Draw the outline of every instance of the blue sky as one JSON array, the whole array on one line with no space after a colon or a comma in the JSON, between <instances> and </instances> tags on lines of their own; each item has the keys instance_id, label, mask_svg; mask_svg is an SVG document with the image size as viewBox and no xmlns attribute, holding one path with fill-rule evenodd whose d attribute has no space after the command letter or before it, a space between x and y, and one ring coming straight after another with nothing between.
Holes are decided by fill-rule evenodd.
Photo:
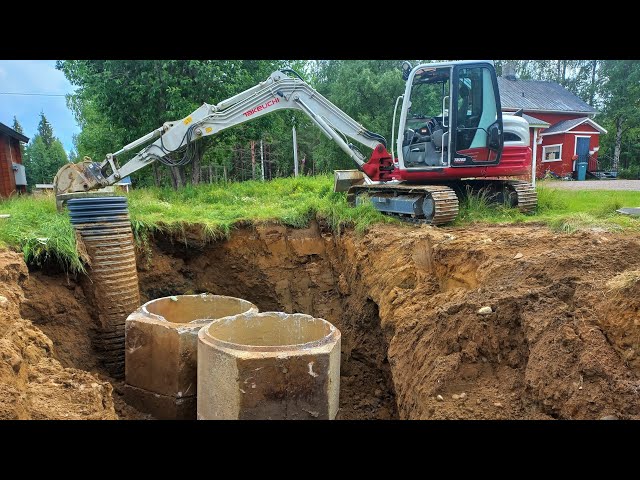
<instances>
[{"instance_id":1,"label":"blue sky","mask_svg":"<svg viewBox=\"0 0 640 480\"><path fill-rule=\"evenodd\" d=\"M54 135L59 138L68 152L73 148L72 135L79 133L80 129L75 120L72 113L67 107L65 97L0 95L0 121L11 128L13 121L13 115L17 117L24 130L24 134L31 138L36 132L40 112L43 111L53 128ZM28 93L66 94L73 91L74 87L67 81L62 72L55 69L55 60L0 60L0 92Z\"/></svg>"}]
</instances>

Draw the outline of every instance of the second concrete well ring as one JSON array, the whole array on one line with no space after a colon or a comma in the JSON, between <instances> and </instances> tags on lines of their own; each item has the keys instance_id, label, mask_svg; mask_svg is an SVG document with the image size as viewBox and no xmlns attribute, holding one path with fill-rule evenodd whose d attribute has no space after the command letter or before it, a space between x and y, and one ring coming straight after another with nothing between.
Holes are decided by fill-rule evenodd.
<instances>
[{"instance_id":1,"label":"second concrete well ring","mask_svg":"<svg viewBox=\"0 0 640 480\"><path fill-rule=\"evenodd\" d=\"M149 413L160 419L196 419L197 357L197 335L200 328L216 319L245 312L258 313L257 307L249 301L229 296L203 294L199 295L181 295L154 299L141 306L126 319L125 338L125 399L139 410Z\"/></svg>"},{"instance_id":2,"label":"second concrete well ring","mask_svg":"<svg viewBox=\"0 0 640 480\"><path fill-rule=\"evenodd\" d=\"M198 332L198 388L197 409L198 419L335 419L338 410L340 371L341 332L324 319L302 314L288 314L279 312L249 313L219 319L204 327Z\"/></svg>"}]
</instances>

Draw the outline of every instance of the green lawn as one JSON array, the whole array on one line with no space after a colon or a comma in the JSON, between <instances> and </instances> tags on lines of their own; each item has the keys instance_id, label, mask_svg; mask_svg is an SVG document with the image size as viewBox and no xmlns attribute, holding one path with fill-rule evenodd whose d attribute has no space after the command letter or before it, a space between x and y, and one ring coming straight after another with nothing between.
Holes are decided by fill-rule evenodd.
<instances>
[{"instance_id":1,"label":"green lawn","mask_svg":"<svg viewBox=\"0 0 640 480\"><path fill-rule=\"evenodd\" d=\"M616 210L622 207L635 207L640 206L640 191L611 191L601 190L577 191L553 189L538 185L538 208L535 215L525 215L515 209L497 208L487 205L482 198L472 197L462 202L460 213L455 225L462 225L474 222L505 223L536 222L544 223L554 230L568 233L583 229L599 228L609 231L631 230L640 231L640 219L618 214Z\"/></svg>"},{"instance_id":2,"label":"green lawn","mask_svg":"<svg viewBox=\"0 0 640 480\"><path fill-rule=\"evenodd\" d=\"M350 209L346 204L345 195L332 192L332 175L281 179L265 183L254 181L224 185L204 185L175 191L170 189L141 189L132 191L129 196L132 225L138 241L144 241L149 231L179 231L189 224L204 225L205 233L211 238L226 237L237 223L272 221L295 227L305 226L316 215L325 219L335 231L340 225L351 226L361 233L372 223L397 221L380 214L369 204ZM539 188L539 207L537 215L525 215L513 209L491 207L481 198L475 197L464 201L454 226L463 226L476 222L501 223L541 222L558 231L568 232L595 227L611 231L623 230L640 231L640 220L614 213L620 206L640 206L640 192L620 191L568 191ZM0 213L8 213L12 217L0 220L0 243L22 249L27 262L37 264L51 258L58 261L70 270L83 270L77 255L74 234L67 214L57 214L53 196L36 197L24 196L0 201Z\"/></svg>"}]
</instances>

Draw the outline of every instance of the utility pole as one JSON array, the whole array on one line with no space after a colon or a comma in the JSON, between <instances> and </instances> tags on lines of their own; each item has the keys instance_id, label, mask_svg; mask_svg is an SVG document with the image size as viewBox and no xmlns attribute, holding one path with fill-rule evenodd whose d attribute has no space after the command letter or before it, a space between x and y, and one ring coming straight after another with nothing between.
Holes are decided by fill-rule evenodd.
<instances>
[{"instance_id":1,"label":"utility pole","mask_svg":"<svg viewBox=\"0 0 640 480\"><path fill-rule=\"evenodd\" d=\"M265 180L265 173L264 156L263 145L263 141L261 138L260 143L260 147L261 167L261 178L264 183Z\"/></svg>"},{"instance_id":2,"label":"utility pole","mask_svg":"<svg viewBox=\"0 0 640 480\"><path fill-rule=\"evenodd\" d=\"M298 175L298 159L297 142L297 138L294 118L293 121L292 133L293 137L293 143L294 165L294 176L297 177Z\"/></svg>"}]
</instances>

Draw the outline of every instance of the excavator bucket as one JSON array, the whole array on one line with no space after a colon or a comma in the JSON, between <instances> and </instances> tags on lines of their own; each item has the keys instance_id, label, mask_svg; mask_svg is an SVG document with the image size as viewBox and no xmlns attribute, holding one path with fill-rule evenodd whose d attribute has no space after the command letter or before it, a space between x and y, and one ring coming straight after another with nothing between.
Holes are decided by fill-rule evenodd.
<instances>
[{"instance_id":1,"label":"excavator bucket","mask_svg":"<svg viewBox=\"0 0 640 480\"><path fill-rule=\"evenodd\" d=\"M93 161L88 157L84 157L83 161L77 164L69 163L60 168L54 179L54 190L56 195L80 192L84 192L96 189L106 185L106 181L101 171L99 164Z\"/></svg>"},{"instance_id":2,"label":"excavator bucket","mask_svg":"<svg viewBox=\"0 0 640 480\"><path fill-rule=\"evenodd\" d=\"M334 192L347 192L352 186L364 184L364 175L362 171L356 170L335 170L334 173L335 180L334 185Z\"/></svg>"}]
</instances>

